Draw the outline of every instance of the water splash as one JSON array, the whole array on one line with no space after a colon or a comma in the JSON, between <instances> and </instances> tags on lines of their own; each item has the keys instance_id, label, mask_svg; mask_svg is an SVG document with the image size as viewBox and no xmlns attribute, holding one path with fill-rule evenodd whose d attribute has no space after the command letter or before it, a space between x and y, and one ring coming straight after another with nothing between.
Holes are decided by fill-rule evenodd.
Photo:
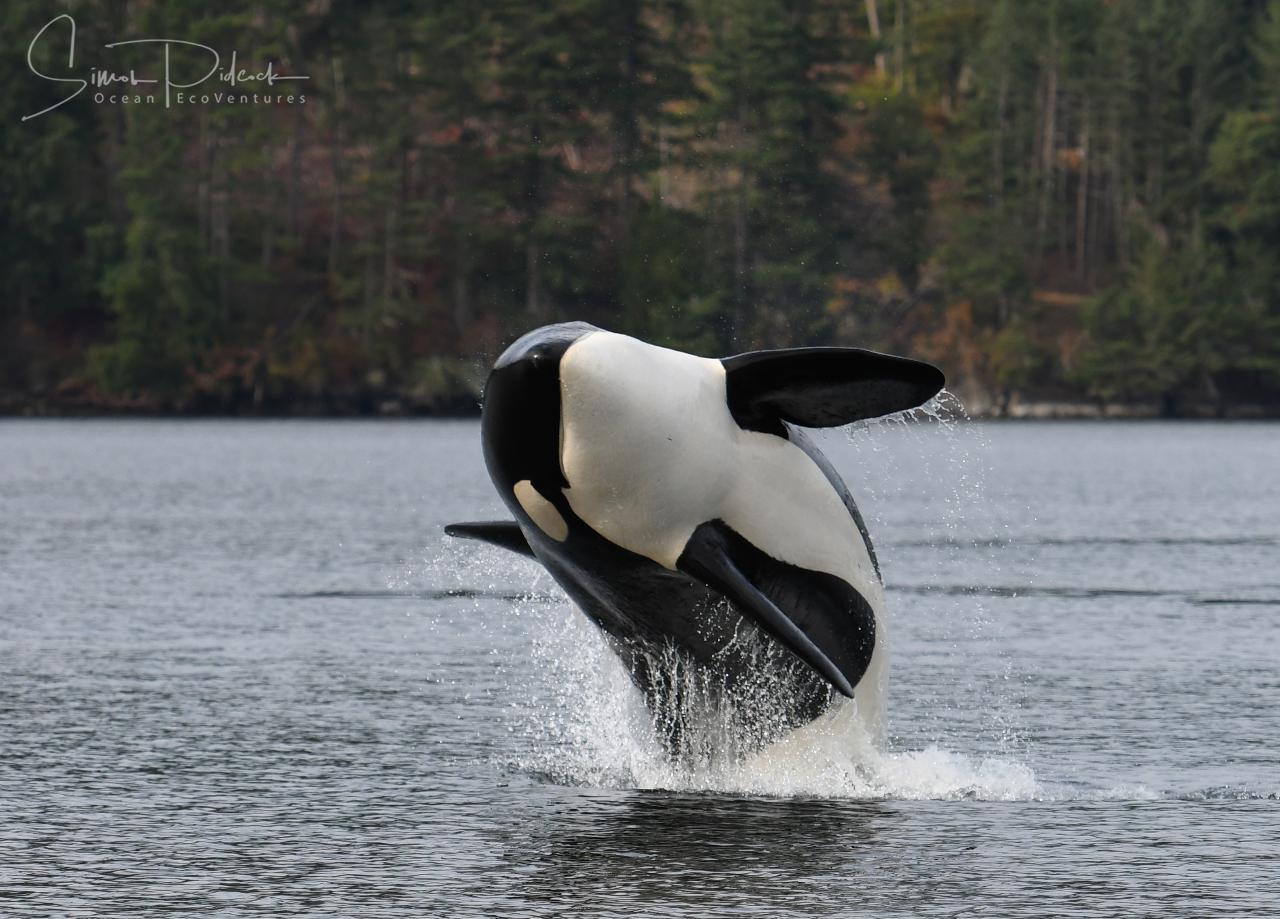
<instances>
[{"instance_id":1,"label":"water splash","mask_svg":"<svg viewBox=\"0 0 1280 919\"><path fill-rule=\"evenodd\" d=\"M1016 755L1019 739L1007 698L994 698L987 680L971 675L965 688L982 713L986 731L997 739L994 750L977 753L972 738L938 727L950 721L947 701L930 699L934 728L921 744L918 729L905 745L902 736L887 752L861 735L851 704L842 701L820 719L778 740L767 713L742 711L681 666L679 656L659 654L651 665L681 687L679 712L657 712L657 720L677 718L689 726L685 754L674 759L660 743L653 716L601 632L570 604L542 602L536 595L556 592L544 571L529 584L528 565L499 552L468 546L464 553L451 546L445 558L426 565L447 581L462 580L449 590L459 596L470 583L490 597L520 589L532 595L506 599L506 614L488 628L522 632L517 651L531 658L532 670L514 664L505 675L521 701L512 726L517 748L500 754L506 765L559 783L600 787L701 791L776 796L859 798L1027 800L1045 796L1032 770ZM893 531L884 509L901 496L885 435L910 437L912 452L926 458L925 475L944 475L955 487L942 508L922 509L938 522L929 532L931 553L969 551L978 543L997 548L1008 537L980 519L984 444L980 432L958 422L965 416L958 400L946 392L920 410L852 426L846 437L865 474L850 485L870 522L873 536ZM990 621L982 595L966 595L958 621L940 624L991 652ZM424 573L421 567L389 579L389 586L405 591ZM983 572L992 583L999 569Z\"/></svg>"},{"instance_id":2,"label":"water splash","mask_svg":"<svg viewBox=\"0 0 1280 919\"><path fill-rule=\"evenodd\" d=\"M534 660L555 688L553 704L539 711L534 731L539 741L507 764L557 783L609 788L709 792L792 797L1026 800L1042 795L1032 770L1019 762L973 756L932 747L917 751L883 751L861 734L851 704L843 701L822 717L761 750L753 741L757 723L734 719L735 712L709 707L690 723L699 734L695 755L673 759L658 741L652 720L637 690L596 629L577 611L567 607L554 614L544 609L546 629L534 645Z\"/></svg>"},{"instance_id":3,"label":"water splash","mask_svg":"<svg viewBox=\"0 0 1280 919\"><path fill-rule=\"evenodd\" d=\"M928 687L913 686L913 693L928 692L931 697L922 700L925 718L916 718L903 741L949 746L978 744L1003 756L1026 758L1028 746L1014 690L1021 680L1004 648L1002 629L992 616L990 594L954 590L956 585L1003 584L1006 549L1020 541L1012 531L992 483L992 445L982 426L973 422L959 397L944 389L923 407L857 423L844 429L845 464L863 474L845 477L868 523L873 540L889 538L880 554L890 598L890 618L900 634L910 627L933 646L947 645L946 676ZM892 535L909 527L924 535L909 546L893 540ZM942 506L920 506L917 494L936 494L941 481ZM904 656L895 647L896 675L917 676L902 667ZM1027 584L1034 580L1033 572L1022 571L1017 582ZM904 569L908 559L928 563L913 570ZM895 708L890 694L890 716Z\"/></svg>"}]
</instances>

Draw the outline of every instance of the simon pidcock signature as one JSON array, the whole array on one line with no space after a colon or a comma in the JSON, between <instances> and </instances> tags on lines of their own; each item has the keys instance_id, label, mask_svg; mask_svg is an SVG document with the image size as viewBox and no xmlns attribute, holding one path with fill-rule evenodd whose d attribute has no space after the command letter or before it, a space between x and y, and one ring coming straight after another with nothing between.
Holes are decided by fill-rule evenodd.
<instances>
[{"instance_id":1,"label":"simon pidcock signature","mask_svg":"<svg viewBox=\"0 0 1280 919\"><path fill-rule=\"evenodd\" d=\"M57 109L90 90L93 101L100 104L158 104L157 91L162 90L163 105L212 104L306 103L306 94L275 89L276 84L286 81L309 80L307 75L280 75L270 62L262 69L240 67L236 51L231 51L227 63L215 48L196 42L167 38L132 39L104 44L105 49L144 45L155 46L162 59L163 76L149 78L139 74L136 68L121 72L93 65L82 76L60 75L43 72L35 62L38 50L65 33L68 75L76 72L76 24L73 16L64 13L53 18L36 33L28 47L26 60L31 73L43 80L63 85L69 94L41 110L21 117L22 122L30 121ZM171 52L174 47L193 49L184 55L183 66L190 67L193 59L206 62L193 67L197 71L208 64L203 74L185 73L176 74ZM215 81L213 89L201 88L211 80Z\"/></svg>"}]
</instances>

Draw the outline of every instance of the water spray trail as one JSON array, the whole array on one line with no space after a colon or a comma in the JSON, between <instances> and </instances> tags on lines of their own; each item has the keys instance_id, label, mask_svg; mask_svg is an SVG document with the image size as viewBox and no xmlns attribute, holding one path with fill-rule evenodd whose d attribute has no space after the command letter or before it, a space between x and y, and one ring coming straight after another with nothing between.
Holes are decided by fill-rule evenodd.
<instances>
[{"instance_id":1,"label":"water spray trail","mask_svg":"<svg viewBox=\"0 0 1280 919\"><path fill-rule=\"evenodd\" d=\"M999 755L1026 756L1025 734L1011 689L1017 682L1011 658L1004 652L1000 625L993 620L988 597L962 588L1003 583L1001 552L1015 540L1006 521L1000 518L991 480L992 447L981 425L972 422L958 397L945 390L920 409L849 426L846 439L861 472L849 481L876 538L887 541L881 553L888 588L911 587L911 599L891 593L891 617L928 637L931 648L946 644L949 651L943 663L950 675L927 707L928 731L918 724L911 740L971 748L974 742ZM894 536L908 529L924 530L921 544L910 545L911 570L903 568L906 551ZM911 676L912 662L895 654L896 674ZM918 496L941 494L941 506L920 506ZM896 510L905 507L913 513L907 520ZM959 597L943 596L939 587Z\"/></svg>"}]
</instances>

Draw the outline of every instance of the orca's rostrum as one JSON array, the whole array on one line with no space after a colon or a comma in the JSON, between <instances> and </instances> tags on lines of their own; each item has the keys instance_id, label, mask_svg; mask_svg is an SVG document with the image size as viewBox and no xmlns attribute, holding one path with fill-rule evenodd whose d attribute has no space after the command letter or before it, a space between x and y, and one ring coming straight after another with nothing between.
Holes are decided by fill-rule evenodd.
<instances>
[{"instance_id":1,"label":"orca's rostrum","mask_svg":"<svg viewBox=\"0 0 1280 919\"><path fill-rule=\"evenodd\" d=\"M678 753L684 731L677 696L695 684L731 699L739 712L770 711L769 739L822 715L840 695L854 699L857 717L873 738L883 735L887 656L883 585L866 527L843 481L799 428L836 426L917 407L942 390L944 375L930 364L858 349L824 347L752 352L718 360L693 356L575 322L540 327L517 340L499 357L486 384L482 417L483 448L489 474L516 521L453 524L448 534L483 540L537 559L602 630L645 697L663 740Z\"/></svg>"}]
</instances>

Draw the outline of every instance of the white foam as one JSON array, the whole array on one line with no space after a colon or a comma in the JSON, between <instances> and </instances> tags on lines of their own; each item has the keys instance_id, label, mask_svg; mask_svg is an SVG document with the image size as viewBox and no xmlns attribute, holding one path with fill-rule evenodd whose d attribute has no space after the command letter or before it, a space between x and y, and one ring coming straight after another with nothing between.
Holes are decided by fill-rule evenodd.
<instances>
[{"instance_id":1,"label":"white foam","mask_svg":"<svg viewBox=\"0 0 1280 919\"><path fill-rule=\"evenodd\" d=\"M1032 770L1024 764L1003 758L974 756L933 747L914 751L884 751L866 738L850 704L842 702L822 717L761 750L743 755L752 744L748 726L733 722L732 712L707 711L694 728L712 742L697 745L704 754L676 761L658 743L641 696L593 626L578 611L563 607L545 612L553 618L534 652L556 687L555 712L537 712L540 741L517 765L561 783L599 787L791 797L933 799L1032 800L1043 794Z\"/></svg>"}]
</instances>

